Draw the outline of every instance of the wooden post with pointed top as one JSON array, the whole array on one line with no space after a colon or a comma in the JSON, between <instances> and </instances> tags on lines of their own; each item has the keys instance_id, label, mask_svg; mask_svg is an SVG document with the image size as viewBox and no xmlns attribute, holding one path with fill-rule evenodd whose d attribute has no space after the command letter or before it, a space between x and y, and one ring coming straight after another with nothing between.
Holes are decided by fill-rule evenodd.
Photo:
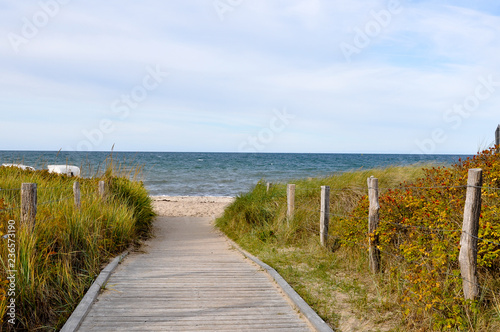
<instances>
[{"instance_id":1,"label":"wooden post with pointed top","mask_svg":"<svg viewBox=\"0 0 500 332\"><path fill-rule=\"evenodd\" d=\"M482 169L469 169L468 174L467 190L464 211L464 216L460 243L459 262L463 285L464 298L467 300L474 300L479 294L479 288L477 274L477 250L479 223L481 208Z\"/></svg>"},{"instance_id":2,"label":"wooden post with pointed top","mask_svg":"<svg viewBox=\"0 0 500 332\"><path fill-rule=\"evenodd\" d=\"M376 273L380 271L380 262L381 258L380 251L378 247L378 237L375 233L379 223L379 211L380 207L379 202L379 194L378 179L371 176L367 181L368 185L369 207L368 227L369 237L369 265L372 271L372 272Z\"/></svg>"},{"instance_id":3,"label":"wooden post with pointed top","mask_svg":"<svg viewBox=\"0 0 500 332\"><path fill-rule=\"evenodd\" d=\"M267 183L267 189L266 187L267 193L269 193L272 187L272 183L268 182Z\"/></svg>"},{"instance_id":4,"label":"wooden post with pointed top","mask_svg":"<svg viewBox=\"0 0 500 332\"><path fill-rule=\"evenodd\" d=\"M326 247L328 238L329 221L330 213L329 205L330 201L330 186L321 186L321 199L320 222L320 239L321 245Z\"/></svg>"}]
</instances>

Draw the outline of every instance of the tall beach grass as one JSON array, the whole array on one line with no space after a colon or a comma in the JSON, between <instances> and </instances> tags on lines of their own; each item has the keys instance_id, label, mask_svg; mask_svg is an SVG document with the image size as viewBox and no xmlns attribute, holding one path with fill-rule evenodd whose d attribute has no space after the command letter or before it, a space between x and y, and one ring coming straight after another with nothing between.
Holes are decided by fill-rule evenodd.
<instances>
[{"instance_id":1,"label":"tall beach grass","mask_svg":"<svg viewBox=\"0 0 500 332\"><path fill-rule=\"evenodd\" d=\"M363 286L361 280L367 277L361 272L366 270L367 260L364 250L339 250L339 245L334 235L336 232L335 215L342 216L348 215L356 206L366 192L366 182L368 177L373 176L379 178L380 186L389 187L395 186L404 181L411 181L423 175L422 165L389 168L361 170L335 174L330 177L302 179L289 182L296 184L294 217L288 221L287 214L286 184L273 184L269 193L264 182L258 183L251 192L238 196L234 203L227 208L223 216L216 220L216 224L220 229L244 248L259 257L278 271L329 325L335 328L340 328L341 318L339 307L343 305L334 294L342 294L340 298L349 297L352 307L347 311L358 309L358 318L371 315L381 307L389 308L393 305L379 297L376 302L368 298L369 288ZM326 250L320 244L319 234L320 204L320 189L322 185L331 186L331 212L330 231L331 239ZM381 327L385 322L383 318L391 319L383 314L381 320Z\"/></svg>"},{"instance_id":2,"label":"tall beach grass","mask_svg":"<svg viewBox=\"0 0 500 332\"><path fill-rule=\"evenodd\" d=\"M105 264L114 256L149 234L153 213L151 200L141 182L134 179L135 171L124 172L110 162L105 173L93 178L72 178L65 175L52 174L47 171L24 171L17 168L0 167L0 236L9 233L9 220L15 221L15 306L15 325L11 324L7 315L7 306L12 297L8 293L8 277L12 268L8 266L8 239L0 238L0 315L3 319L1 325L3 331L56 331L62 326ZM22 183L37 183L38 203L36 221L34 228L20 223L20 188ZM81 187L81 210L75 207L73 197L73 182L79 180ZM98 183L102 179L108 184L109 191L105 201L98 196Z\"/></svg>"},{"instance_id":3,"label":"tall beach grass","mask_svg":"<svg viewBox=\"0 0 500 332\"><path fill-rule=\"evenodd\" d=\"M260 182L250 192L240 195L216 222L217 226L240 245L276 269L331 327L342 330L379 331L497 331L500 326L500 308L498 298L499 273L486 266L480 268L480 278L482 285L489 288L477 302L470 304L461 300L460 292L451 295L443 291L441 296L451 296L446 299L427 297L424 292L428 287L443 284L442 280L433 281L435 285L428 285L408 268L411 264L398 251L398 244L412 241L406 237L417 232L408 231L393 239L394 249L383 251L383 273L373 274L368 267L367 235L367 178L371 176L378 178L380 188L398 188L403 182L405 187L417 182L421 186L443 186L443 177L457 178L457 182L449 181L446 185L464 185L464 167L485 167L485 186L498 188L500 176L500 162L498 157L486 152L473 161L460 163L456 166L435 168L431 165L419 165L355 171L322 178L303 179L289 182L296 184L295 211L293 218L287 218L286 184L275 184L268 192L265 183ZM419 217L425 213L437 228L450 229L445 224L439 225L440 219L430 213L440 214L453 208L457 215L463 214L463 201L435 203L432 198L436 191L420 190L418 200L424 208L433 207L433 213L429 210L420 211L420 205L409 205L404 221L410 220L412 211ZM492 225L492 231L486 234L493 239L487 255L498 255L500 251L496 233L499 226L497 220L498 192L491 189L484 189L485 203L489 205L484 211L485 220L482 225ZM329 238L326 249L320 245L320 189L322 185L330 186L330 221ZM420 263L425 264L442 258L429 256L431 249L427 248L420 253L422 257ZM402 189L394 201L395 205L405 204L406 196L412 194ZM455 243L453 247L447 248L447 255L452 261L458 254L459 245ZM456 262L451 261L442 274L456 272ZM391 198L395 191L383 189L380 196ZM381 220L384 233L391 228ZM409 291L414 291L412 301L407 301ZM422 282L422 295L416 290ZM421 243L423 249L433 244ZM414 289L408 286L408 282L414 282ZM439 171L440 177L431 177ZM445 233L437 236L446 239ZM435 250L440 249L438 240ZM383 204L382 209L390 209Z\"/></svg>"}]
</instances>

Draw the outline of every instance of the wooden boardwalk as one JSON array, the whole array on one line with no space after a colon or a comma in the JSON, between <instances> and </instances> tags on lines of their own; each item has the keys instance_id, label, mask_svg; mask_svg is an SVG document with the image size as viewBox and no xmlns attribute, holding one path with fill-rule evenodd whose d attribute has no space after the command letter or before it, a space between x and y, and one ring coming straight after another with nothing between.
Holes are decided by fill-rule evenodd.
<instances>
[{"instance_id":1,"label":"wooden boardwalk","mask_svg":"<svg viewBox=\"0 0 500 332\"><path fill-rule=\"evenodd\" d=\"M158 217L155 222L155 236L145 247L143 253L131 253L111 276L105 289L94 304L78 331L311 331L310 327L290 305L267 275L256 265L231 248L226 240L214 230L209 218L179 217Z\"/></svg>"}]
</instances>

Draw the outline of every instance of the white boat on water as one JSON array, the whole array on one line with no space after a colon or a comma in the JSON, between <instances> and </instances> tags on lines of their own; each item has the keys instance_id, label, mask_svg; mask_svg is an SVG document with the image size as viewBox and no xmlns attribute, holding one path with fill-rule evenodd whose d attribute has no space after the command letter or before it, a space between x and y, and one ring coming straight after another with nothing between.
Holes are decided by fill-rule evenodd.
<instances>
[{"instance_id":1,"label":"white boat on water","mask_svg":"<svg viewBox=\"0 0 500 332\"><path fill-rule=\"evenodd\" d=\"M1 165L3 166L1 167L16 167L25 170L35 171L35 168L21 164L5 163Z\"/></svg>"},{"instance_id":2,"label":"white boat on water","mask_svg":"<svg viewBox=\"0 0 500 332\"><path fill-rule=\"evenodd\" d=\"M68 165L47 165L48 169L50 173L65 174L69 176L74 176L79 177L80 175L80 168L76 166Z\"/></svg>"}]
</instances>

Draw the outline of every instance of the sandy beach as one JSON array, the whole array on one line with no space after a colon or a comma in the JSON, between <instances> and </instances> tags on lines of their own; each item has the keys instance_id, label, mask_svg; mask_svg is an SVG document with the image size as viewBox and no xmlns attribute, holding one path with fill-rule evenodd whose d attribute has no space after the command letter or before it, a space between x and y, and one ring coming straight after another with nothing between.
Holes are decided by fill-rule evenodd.
<instances>
[{"instance_id":1,"label":"sandy beach","mask_svg":"<svg viewBox=\"0 0 500 332\"><path fill-rule=\"evenodd\" d=\"M216 218L222 214L226 206L227 206L234 201L234 197L201 196L152 196L154 209L157 214L161 216L172 216L179 217L183 216L202 217L207 217Z\"/></svg>"}]
</instances>

